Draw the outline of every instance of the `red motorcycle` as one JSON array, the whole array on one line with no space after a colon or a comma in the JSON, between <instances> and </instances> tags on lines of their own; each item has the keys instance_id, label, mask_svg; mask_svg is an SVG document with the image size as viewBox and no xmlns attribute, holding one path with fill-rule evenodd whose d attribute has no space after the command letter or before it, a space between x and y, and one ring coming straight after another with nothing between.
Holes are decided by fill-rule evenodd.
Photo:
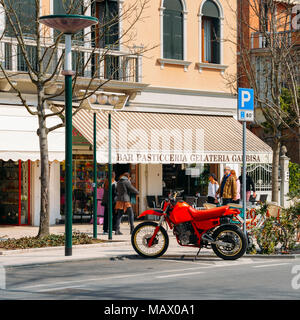
<instances>
[{"instance_id":1,"label":"red motorcycle","mask_svg":"<svg viewBox=\"0 0 300 320\"><path fill-rule=\"evenodd\" d=\"M162 225L164 221L173 232L176 237L178 244L182 246L199 248L198 255L202 247L208 248L212 248L216 255L225 260L234 260L243 256L247 248L247 240L245 235L241 229L235 224L231 223L231 220L240 213L238 209L231 209L227 206L217 207L212 209L202 210L197 210L184 201L176 201L177 192L162 202L162 210L147 210L140 214L138 218L144 217L148 215L155 215L160 217L159 222L145 221L136 226L132 233L131 242L134 249L140 256L148 258L156 258L162 256L167 250L169 243L169 239L167 231Z\"/></svg>"}]
</instances>

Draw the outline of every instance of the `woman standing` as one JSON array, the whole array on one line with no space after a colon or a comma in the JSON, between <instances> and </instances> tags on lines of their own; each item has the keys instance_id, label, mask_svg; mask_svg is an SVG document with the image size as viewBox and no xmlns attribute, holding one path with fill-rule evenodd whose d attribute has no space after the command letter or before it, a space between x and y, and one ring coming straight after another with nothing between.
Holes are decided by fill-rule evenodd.
<instances>
[{"instance_id":1,"label":"woman standing","mask_svg":"<svg viewBox=\"0 0 300 320\"><path fill-rule=\"evenodd\" d=\"M236 174L235 170L231 170L231 174L234 178L236 181L237 191L237 195L235 200L232 200L233 203L239 204L240 198L240 181Z\"/></svg>"},{"instance_id":2,"label":"woman standing","mask_svg":"<svg viewBox=\"0 0 300 320\"><path fill-rule=\"evenodd\" d=\"M130 176L128 172L125 172L121 177L118 182L117 185L117 199L115 208L117 211L116 226L116 230L115 234L117 235L121 235L120 228L121 219L123 214L127 213L130 224L130 232L131 234L134 228L134 216L130 200L130 194L135 194L135 195L139 194L138 190L132 186L131 182L130 181Z\"/></svg>"},{"instance_id":3,"label":"woman standing","mask_svg":"<svg viewBox=\"0 0 300 320\"><path fill-rule=\"evenodd\" d=\"M214 204L218 203L217 196L216 194L219 188L219 183L218 185L217 179L214 173L211 173L209 176L208 193L208 197L207 202L210 203Z\"/></svg>"}]
</instances>

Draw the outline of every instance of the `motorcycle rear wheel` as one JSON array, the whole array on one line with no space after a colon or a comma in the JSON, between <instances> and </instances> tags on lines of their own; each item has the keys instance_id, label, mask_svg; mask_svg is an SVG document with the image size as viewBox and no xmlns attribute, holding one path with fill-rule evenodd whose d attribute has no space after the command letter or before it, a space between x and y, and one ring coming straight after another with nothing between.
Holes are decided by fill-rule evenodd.
<instances>
[{"instance_id":1,"label":"motorcycle rear wheel","mask_svg":"<svg viewBox=\"0 0 300 320\"><path fill-rule=\"evenodd\" d=\"M225 260L235 260L243 256L247 249L247 240L245 235L241 229L234 225L227 224L229 225L224 225L220 227L215 230L212 236L216 241L221 241L232 245L227 247L222 245L216 244L212 244L212 248L215 254L219 257Z\"/></svg>"},{"instance_id":2,"label":"motorcycle rear wheel","mask_svg":"<svg viewBox=\"0 0 300 320\"><path fill-rule=\"evenodd\" d=\"M156 258L162 256L166 251L168 247L169 243L169 238L167 233L165 229L161 226L155 238L151 247L148 247L148 244L151 238L154 233L155 229L158 225L157 223L149 221L138 224L135 228L132 233L131 240L132 245L135 251L141 256L145 258Z\"/></svg>"}]
</instances>

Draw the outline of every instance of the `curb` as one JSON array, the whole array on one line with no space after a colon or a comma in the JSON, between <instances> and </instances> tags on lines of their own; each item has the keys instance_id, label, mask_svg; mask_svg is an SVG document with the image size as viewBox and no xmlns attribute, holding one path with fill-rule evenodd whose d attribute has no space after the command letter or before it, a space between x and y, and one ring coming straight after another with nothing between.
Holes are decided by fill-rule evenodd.
<instances>
[{"instance_id":1,"label":"curb","mask_svg":"<svg viewBox=\"0 0 300 320\"><path fill-rule=\"evenodd\" d=\"M12 255L23 254L33 252L39 252L48 251L61 250L65 248L65 246L48 246L50 247L34 248L19 249L13 250L14 249L0 251L0 256L8 256ZM127 245L131 243L126 240L104 240L104 243L88 244L73 245L72 248L75 249L80 249L91 248L96 247L94 248L102 247L106 247L115 245L117 243L122 246Z\"/></svg>"}]
</instances>

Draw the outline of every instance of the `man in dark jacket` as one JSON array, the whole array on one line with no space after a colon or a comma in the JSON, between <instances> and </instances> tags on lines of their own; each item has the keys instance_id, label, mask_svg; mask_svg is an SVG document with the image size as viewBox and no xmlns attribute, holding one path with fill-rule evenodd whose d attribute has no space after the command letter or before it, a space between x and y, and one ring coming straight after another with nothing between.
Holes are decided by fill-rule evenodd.
<instances>
[{"instance_id":1,"label":"man in dark jacket","mask_svg":"<svg viewBox=\"0 0 300 320\"><path fill-rule=\"evenodd\" d=\"M246 172L246 201L249 201L251 193L252 190L253 192L253 198L257 197L256 196L255 187L255 185L253 181L251 176L249 176ZM242 199L243 191L243 168L241 168L241 175L239 177L241 187L241 191L240 193Z\"/></svg>"},{"instance_id":2,"label":"man in dark jacket","mask_svg":"<svg viewBox=\"0 0 300 320\"><path fill-rule=\"evenodd\" d=\"M130 224L130 232L131 234L134 228L134 216L130 200L130 194L139 194L138 190L132 186L131 182L130 181L130 177L128 172L127 172L122 175L117 184L117 199L115 209L117 210L116 227L116 235L120 235L121 234L120 229L121 218L124 213L127 213L128 215L129 220Z\"/></svg>"}]
</instances>

